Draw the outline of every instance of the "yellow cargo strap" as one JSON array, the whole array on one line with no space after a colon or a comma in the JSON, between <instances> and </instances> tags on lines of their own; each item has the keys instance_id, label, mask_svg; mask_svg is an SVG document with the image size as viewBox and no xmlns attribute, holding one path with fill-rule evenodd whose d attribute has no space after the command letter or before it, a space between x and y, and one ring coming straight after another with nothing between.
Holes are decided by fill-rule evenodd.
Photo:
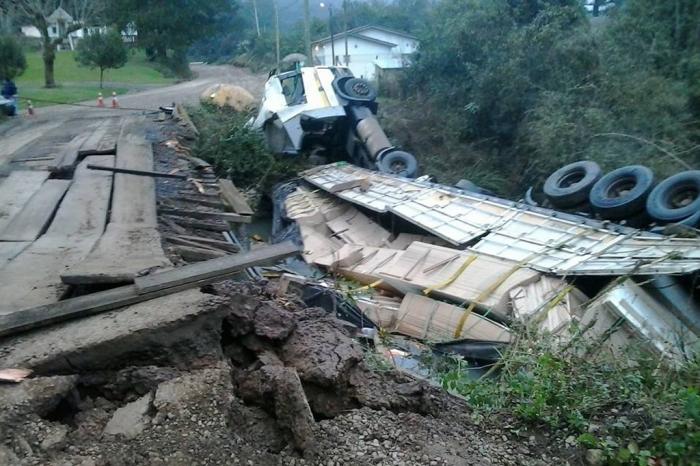
<instances>
[{"instance_id":1,"label":"yellow cargo strap","mask_svg":"<svg viewBox=\"0 0 700 466\"><path fill-rule=\"evenodd\" d=\"M441 283L432 286L423 290L423 294L427 296L432 292L436 290L440 290L445 288L455 282L467 268L471 264L476 260L478 256L474 255L467 258L460 268L451 275L448 279Z\"/></svg>"},{"instance_id":2,"label":"yellow cargo strap","mask_svg":"<svg viewBox=\"0 0 700 466\"><path fill-rule=\"evenodd\" d=\"M542 311L536 319L536 322L539 323L543 321L551 310L555 307L566 298L566 296L576 287L570 284L565 287L546 304Z\"/></svg>"},{"instance_id":3,"label":"yellow cargo strap","mask_svg":"<svg viewBox=\"0 0 700 466\"><path fill-rule=\"evenodd\" d=\"M383 279L380 279L368 285L358 288L354 290L355 292L369 290L367 289L372 289L378 286L383 283Z\"/></svg>"}]
</instances>

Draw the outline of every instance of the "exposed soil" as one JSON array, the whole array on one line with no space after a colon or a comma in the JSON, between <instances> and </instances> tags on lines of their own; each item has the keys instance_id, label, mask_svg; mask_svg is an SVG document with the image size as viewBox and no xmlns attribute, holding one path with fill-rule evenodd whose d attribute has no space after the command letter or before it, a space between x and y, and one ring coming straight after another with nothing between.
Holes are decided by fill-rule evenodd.
<instances>
[{"instance_id":1,"label":"exposed soil","mask_svg":"<svg viewBox=\"0 0 700 466\"><path fill-rule=\"evenodd\" d=\"M220 340L209 353L219 358L197 358L174 365L150 365L134 351L128 360L111 361L109 370L50 376L50 370L24 382L0 389L2 437L0 464L103 465L157 464L170 465L216 464L411 465L522 464L560 464L564 462L548 451L548 446L511 435L499 418L475 423L466 404L441 390L397 372L372 372L364 362L362 346L352 338L353 329L318 308L306 309L293 302L275 300L263 286L228 284L209 290L224 295L228 303L221 317ZM149 361L168 361L151 352Z\"/></svg>"}]
</instances>

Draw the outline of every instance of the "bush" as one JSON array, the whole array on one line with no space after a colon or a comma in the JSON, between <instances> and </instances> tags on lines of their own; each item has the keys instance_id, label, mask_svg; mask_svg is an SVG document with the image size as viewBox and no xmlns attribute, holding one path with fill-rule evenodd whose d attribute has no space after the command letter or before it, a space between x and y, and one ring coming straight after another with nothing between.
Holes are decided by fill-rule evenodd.
<instances>
[{"instance_id":1,"label":"bush","mask_svg":"<svg viewBox=\"0 0 700 466\"><path fill-rule=\"evenodd\" d=\"M227 108L219 108L211 104L203 104L201 108L191 110L191 116L200 133L194 151L195 155L211 163L219 174L229 178L238 186L245 189L253 188L264 193L270 193L275 183L295 177L297 172L304 168L303 163L298 159L284 158L275 156L265 146L262 133L244 126L250 115L241 114Z\"/></svg>"},{"instance_id":2,"label":"bush","mask_svg":"<svg viewBox=\"0 0 700 466\"><path fill-rule=\"evenodd\" d=\"M0 79L4 80L5 79L13 80L27 69L27 62L21 47L17 41L13 38L8 36L4 37L0 37Z\"/></svg>"},{"instance_id":3,"label":"bush","mask_svg":"<svg viewBox=\"0 0 700 466\"><path fill-rule=\"evenodd\" d=\"M460 359L453 359L452 368L440 375L443 386L464 396L478 412L501 412L515 416L524 425L544 427L564 437L572 435L581 447L602 449L611 464L646 464L649 458L663 459L669 464L698 464L700 458L700 361L691 361L679 369L668 369L654 356L631 349L625 358L615 358L597 345L579 340L563 349L546 336L529 333L523 330L518 340L504 355L498 366L498 376L472 380Z\"/></svg>"}]
</instances>

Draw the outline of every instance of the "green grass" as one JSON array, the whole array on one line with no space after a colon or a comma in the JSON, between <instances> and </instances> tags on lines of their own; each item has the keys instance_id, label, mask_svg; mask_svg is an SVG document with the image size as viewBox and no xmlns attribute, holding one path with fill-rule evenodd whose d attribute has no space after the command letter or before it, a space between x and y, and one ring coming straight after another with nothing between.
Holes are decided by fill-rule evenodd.
<instances>
[{"instance_id":1,"label":"green grass","mask_svg":"<svg viewBox=\"0 0 700 466\"><path fill-rule=\"evenodd\" d=\"M99 70L80 66L74 59L74 52L58 52L55 64L55 79L58 87L51 89L44 88L44 68L40 52L30 52L26 54L28 68L16 81L19 89L20 97L33 100L34 107L52 105L56 102L67 103L96 100L98 92L102 92L106 99L114 91L119 95L138 89L142 86L148 86L172 84L175 80L164 76L147 62L143 53L139 52L130 53L129 60L124 67L113 70L106 70L104 75L105 87L100 91L99 84ZM22 108L26 107L22 101Z\"/></svg>"}]
</instances>

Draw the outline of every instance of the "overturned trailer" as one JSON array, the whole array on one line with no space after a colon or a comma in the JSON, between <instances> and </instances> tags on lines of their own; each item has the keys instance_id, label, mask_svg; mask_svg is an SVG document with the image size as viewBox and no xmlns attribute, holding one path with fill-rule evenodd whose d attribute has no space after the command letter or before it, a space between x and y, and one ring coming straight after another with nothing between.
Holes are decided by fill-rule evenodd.
<instances>
[{"instance_id":1,"label":"overturned trailer","mask_svg":"<svg viewBox=\"0 0 700 466\"><path fill-rule=\"evenodd\" d=\"M612 352L633 341L678 363L694 356L698 350L698 315L691 289L681 283L700 269L700 239L665 236L618 225L431 183L380 173L343 163L316 167L300 174L303 183L286 196L283 217L297 227L305 261L364 285L364 289L377 292L360 298L361 307L377 324L395 332L435 343L443 343L465 339L501 345L509 341L508 325L516 321L533 325L564 340L570 337L571 324L583 324L591 337L600 338ZM669 284L677 288L673 293L663 291Z\"/></svg>"}]
</instances>

